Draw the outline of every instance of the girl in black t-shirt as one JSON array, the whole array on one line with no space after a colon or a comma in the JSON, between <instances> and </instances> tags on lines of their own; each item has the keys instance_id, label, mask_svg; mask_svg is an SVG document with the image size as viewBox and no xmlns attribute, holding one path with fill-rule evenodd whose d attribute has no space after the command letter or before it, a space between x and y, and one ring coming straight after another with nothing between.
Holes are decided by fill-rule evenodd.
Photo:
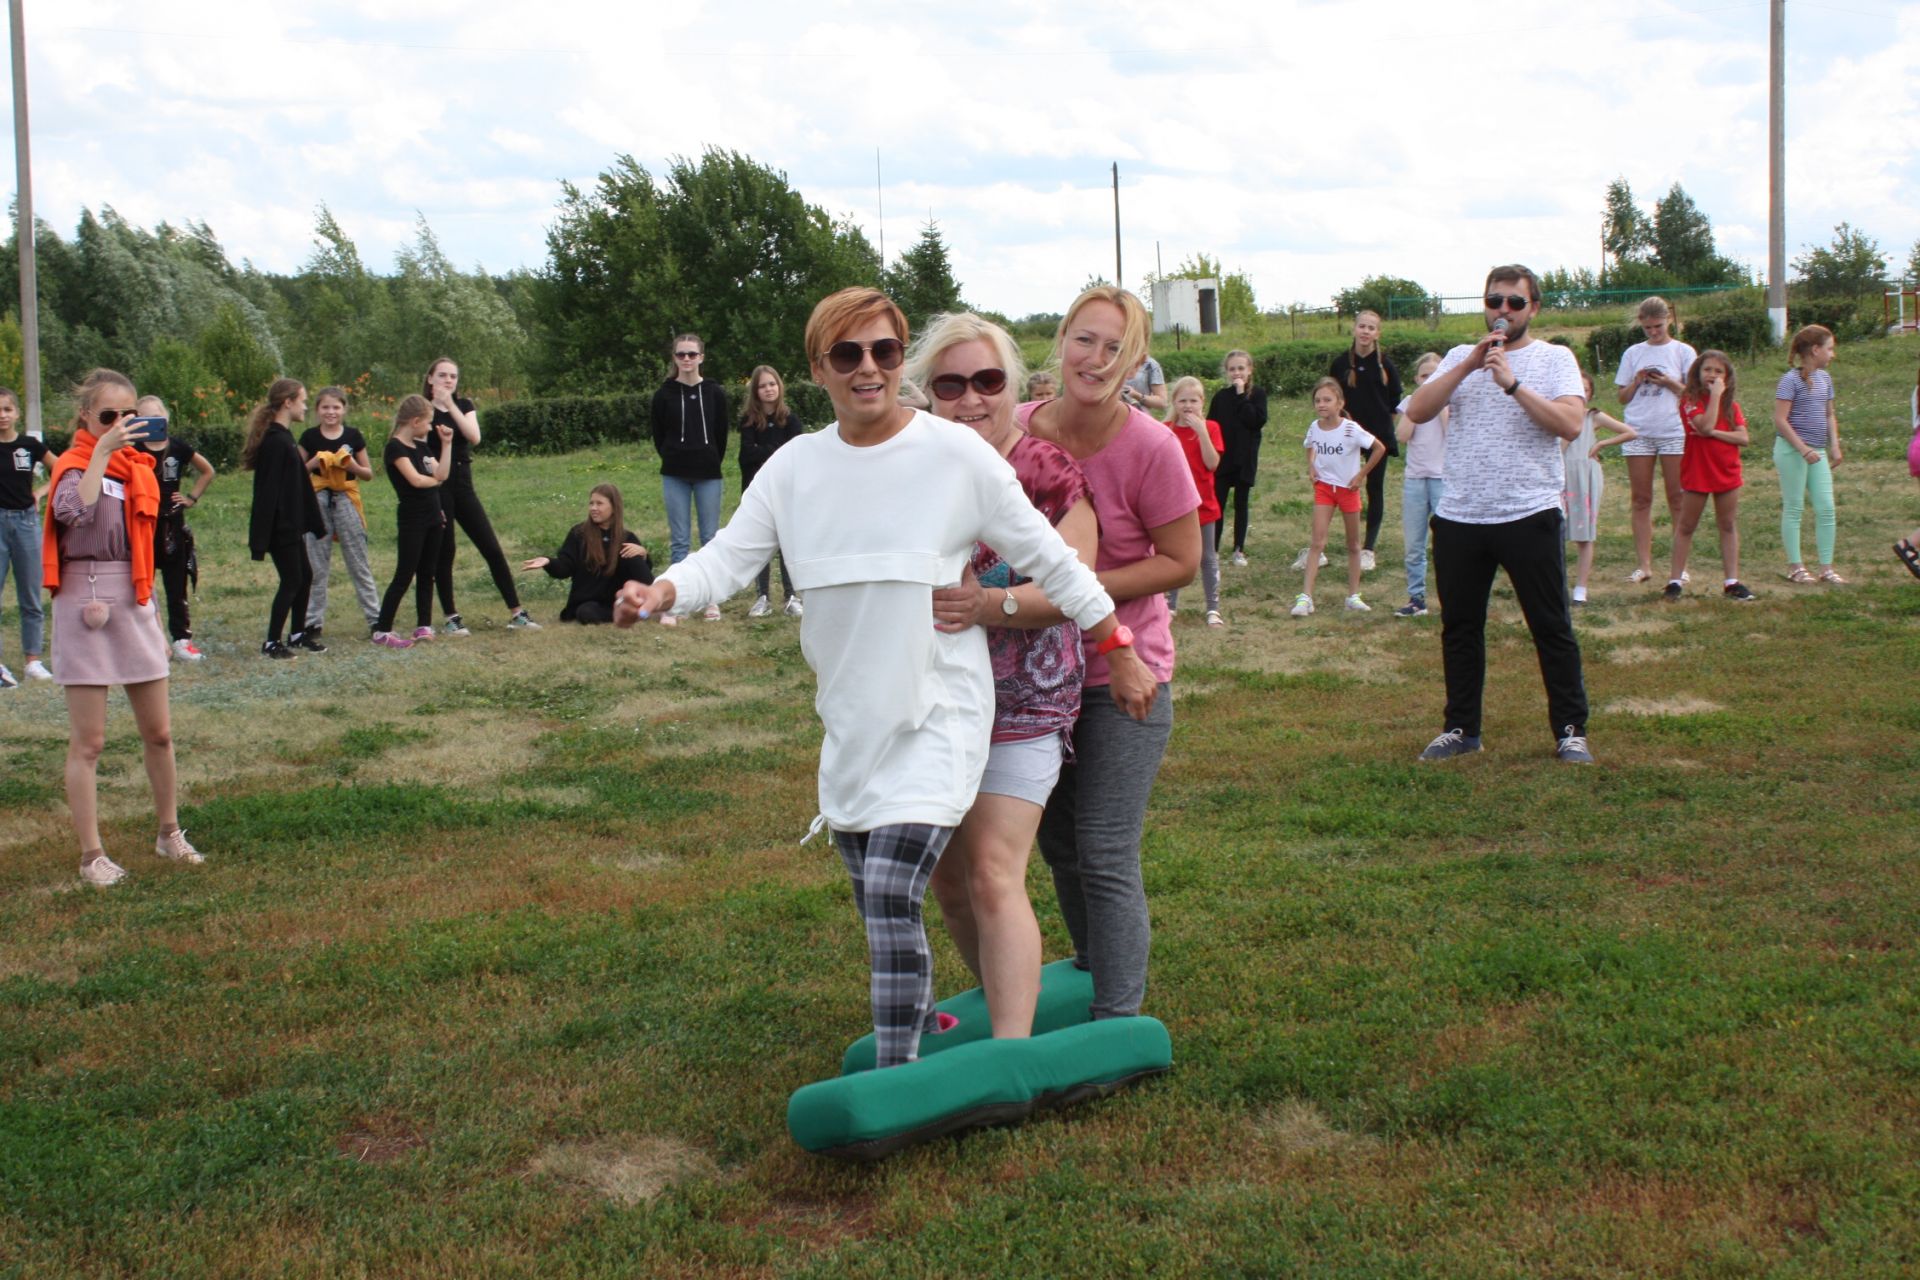
<instances>
[{"instance_id":1,"label":"girl in black t-shirt","mask_svg":"<svg viewBox=\"0 0 1920 1280\"><path fill-rule=\"evenodd\" d=\"M307 635L319 637L325 620L333 545L338 543L369 629L375 626L379 612L379 599L367 555L367 535L359 482L373 478L363 433L346 423L347 403L344 389L329 385L314 396L317 425L300 436L299 445L328 532L307 537L307 550L314 577L306 618Z\"/></svg>"},{"instance_id":2,"label":"girl in black t-shirt","mask_svg":"<svg viewBox=\"0 0 1920 1280\"><path fill-rule=\"evenodd\" d=\"M509 629L539 629L519 600L509 564L474 489L471 467L473 447L480 442L480 424L472 401L458 395L459 368L450 358L440 357L430 365L422 391L432 408L432 426L449 428L454 433L451 471L445 477L440 499L448 518L434 573L445 618L441 633L454 636L469 635L456 608L452 572L455 553L454 525L463 530L486 562L495 585L510 611Z\"/></svg>"},{"instance_id":3,"label":"girl in black t-shirt","mask_svg":"<svg viewBox=\"0 0 1920 1280\"><path fill-rule=\"evenodd\" d=\"M186 513L198 503L216 473L212 464L186 441L170 433L167 441L142 441L140 446L155 456L156 476L160 490L160 512L153 545L155 575L162 583L166 599L168 627L175 659L193 662L204 660L203 652L193 643L188 596L189 582L197 587L198 565L192 531L186 523ZM136 403L137 415L168 418L165 404L158 396L142 396ZM196 473L191 493L182 492L189 471Z\"/></svg>"},{"instance_id":4,"label":"girl in black t-shirt","mask_svg":"<svg viewBox=\"0 0 1920 1280\"><path fill-rule=\"evenodd\" d=\"M35 476L46 474L47 448L40 439L18 433L19 403L13 391L0 386L0 589L11 571L19 605L24 676L35 679L51 679L51 673L41 660L45 630L41 577L42 540L38 503L47 486L34 487ZM17 683L12 673L0 663L0 689L11 688Z\"/></svg>"},{"instance_id":5,"label":"girl in black t-shirt","mask_svg":"<svg viewBox=\"0 0 1920 1280\"><path fill-rule=\"evenodd\" d=\"M404 649L435 636L431 625L434 573L446 519L441 508L441 488L450 471L455 432L451 426L434 426L432 405L423 397L409 394L397 407L394 428L383 452L384 470L396 494L397 550L395 572L382 601L371 640L384 647ZM410 581L415 584L416 626L412 639L393 633L396 613Z\"/></svg>"},{"instance_id":6,"label":"girl in black t-shirt","mask_svg":"<svg viewBox=\"0 0 1920 1280\"><path fill-rule=\"evenodd\" d=\"M545 570L549 575L570 580L569 598L560 616L561 620L592 624L612 622L614 598L620 586L629 580L651 585L655 577L646 547L624 526L624 503L617 485L601 484L591 490L586 520L570 531L561 548L551 557L533 557L522 564L523 571Z\"/></svg>"},{"instance_id":7,"label":"girl in black t-shirt","mask_svg":"<svg viewBox=\"0 0 1920 1280\"><path fill-rule=\"evenodd\" d=\"M769 365L757 366L749 377L747 403L740 423L738 456L742 493L751 485L761 466L781 447L805 432L804 424L787 408L782 377ZM757 595L748 617L766 617L770 612L771 561L757 576ZM794 588L785 560L781 557L780 572L785 595L785 614L800 617L803 603Z\"/></svg>"},{"instance_id":8,"label":"girl in black t-shirt","mask_svg":"<svg viewBox=\"0 0 1920 1280\"><path fill-rule=\"evenodd\" d=\"M1386 459L1399 456L1393 422L1402 396L1401 380L1393 363L1379 345L1381 318L1376 312L1364 310L1355 315L1351 348L1334 359L1328 374L1342 384L1346 415L1381 442L1386 454L1366 478L1365 533L1361 560L1363 572L1375 568L1375 545L1384 514L1384 496L1387 468Z\"/></svg>"}]
</instances>

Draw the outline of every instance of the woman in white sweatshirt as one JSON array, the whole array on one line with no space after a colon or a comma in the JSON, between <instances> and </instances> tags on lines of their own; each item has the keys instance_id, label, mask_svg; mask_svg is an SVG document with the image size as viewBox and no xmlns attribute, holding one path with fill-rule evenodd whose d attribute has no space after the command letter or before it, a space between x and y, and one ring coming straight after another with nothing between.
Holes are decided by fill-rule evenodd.
<instances>
[{"instance_id":1,"label":"woman in white sweatshirt","mask_svg":"<svg viewBox=\"0 0 1920 1280\"><path fill-rule=\"evenodd\" d=\"M681 614L716 602L749 583L778 547L808 603L801 627L802 652L817 677L816 704L826 730L819 772L819 807L848 868L870 948L872 1009L880 1068L914 1060L922 1031L933 1029L932 959L922 921L922 900L938 857L973 801L987 757L996 700L986 640L980 627L949 634L934 629L932 591L959 582L978 541L992 546L1108 654L1117 669L1111 695L1130 715L1145 716L1157 689L1097 579L1027 498L1012 470L973 430L901 405L897 399L908 324L898 308L878 290L850 287L818 304L805 331L811 369L834 403L838 420L829 429L797 439L769 459L732 518L711 543L668 570L652 585L626 584L616 607L616 625L668 609Z\"/></svg>"}]
</instances>

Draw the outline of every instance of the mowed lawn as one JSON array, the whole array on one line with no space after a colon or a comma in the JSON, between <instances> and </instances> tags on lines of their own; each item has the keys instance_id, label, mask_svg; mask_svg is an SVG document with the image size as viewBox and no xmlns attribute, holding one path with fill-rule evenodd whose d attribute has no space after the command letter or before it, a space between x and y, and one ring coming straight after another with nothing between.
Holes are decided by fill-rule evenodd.
<instances>
[{"instance_id":1,"label":"mowed lawn","mask_svg":"<svg viewBox=\"0 0 1920 1280\"><path fill-rule=\"evenodd\" d=\"M194 870L156 860L136 734L117 694L101 776L109 849L134 874L110 893L80 888L61 785L65 724L59 692L42 684L0 696L0 1276L1752 1276L1910 1277L1920 1266L1920 748L1920 589L1887 548L1920 519L1920 486L1906 475L1907 403L1920 342L1849 345L1835 366L1848 459L1839 471L1841 589L1783 582L1769 418L1777 360L1740 368L1741 400L1756 423L1743 523L1753 606L1719 600L1710 520L1682 604L1631 586L1625 469L1612 455L1593 605L1579 617L1598 766L1557 767L1530 641L1505 590L1495 593L1485 754L1434 768L1413 759L1440 724L1439 618L1392 619L1402 595L1397 462L1368 615L1288 619L1308 509L1296 442L1310 415L1303 401L1275 401L1246 570L1226 570L1224 631L1199 626L1198 589L1178 621L1177 729L1152 804L1144 856L1156 931L1148 1009L1173 1032L1175 1071L1138 1089L1024 1126L939 1142L867 1169L810 1158L786 1137L784 1103L867 1028L865 947L839 861L820 840L805 846L819 733L792 620L746 621L743 595L720 623L511 634L479 560L462 541L459 589L474 636L393 654L365 644L345 576L335 573L331 653L281 665L258 657L272 570L244 557L248 477L223 475L194 519L205 564L196 614L208 661L176 672L173 697L186 822L209 862ZM651 451L500 460L482 450L477 480L513 560L553 550L600 479L623 485L632 525L666 559ZM1030 875L1052 959L1067 951L1044 867ZM391 567L392 497L371 487L376 570ZM565 591L542 576L524 579L536 616L551 624ZM936 924L941 995L971 984Z\"/></svg>"}]
</instances>

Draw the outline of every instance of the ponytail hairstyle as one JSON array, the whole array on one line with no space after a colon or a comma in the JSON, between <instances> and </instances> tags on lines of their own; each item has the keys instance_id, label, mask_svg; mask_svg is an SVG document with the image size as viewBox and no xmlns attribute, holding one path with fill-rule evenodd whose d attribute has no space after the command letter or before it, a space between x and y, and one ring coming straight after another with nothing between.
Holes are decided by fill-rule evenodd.
<instances>
[{"instance_id":1,"label":"ponytail hairstyle","mask_svg":"<svg viewBox=\"0 0 1920 1280\"><path fill-rule=\"evenodd\" d=\"M747 380L747 403L742 418L742 427L760 430L772 425L785 425L791 415L786 401L784 379L772 366L763 364L755 367ZM763 407L759 394L759 386L763 375L773 379L780 392L771 413ZM617 507L617 489L615 495Z\"/></svg>"},{"instance_id":2,"label":"ponytail hairstyle","mask_svg":"<svg viewBox=\"0 0 1920 1280\"><path fill-rule=\"evenodd\" d=\"M93 420L91 412L100 391L107 387L117 387L136 394L134 383L124 374L106 368L95 368L83 376L73 393L76 409L74 424L75 433L85 431L91 435L97 434L97 423Z\"/></svg>"},{"instance_id":3,"label":"ponytail hairstyle","mask_svg":"<svg viewBox=\"0 0 1920 1280\"><path fill-rule=\"evenodd\" d=\"M593 486L589 495L606 497L612 508L606 531L609 536L603 545L599 529L590 520L584 520L572 530L579 538L582 548L582 560L587 570L597 576L610 577L617 571L621 549L626 537L623 497L619 488L610 482Z\"/></svg>"},{"instance_id":4,"label":"ponytail hairstyle","mask_svg":"<svg viewBox=\"0 0 1920 1280\"><path fill-rule=\"evenodd\" d=\"M1736 388L1736 373L1733 363L1725 352L1715 349L1707 349L1699 353L1688 369L1684 383L1684 398L1688 401L1696 401L1704 407L1708 397L1703 378L1703 368L1708 360L1719 360L1725 368L1727 375L1716 424L1723 429L1732 429L1732 408L1735 402Z\"/></svg>"},{"instance_id":5,"label":"ponytail hairstyle","mask_svg":"<svg viewBox=\"0 0 1920 1280\"><path fill-rule=\"evenodd\" d=\"M1168 388L1168 423L1172 423L1174 412L1173 405L1183 391L1191 390L1199 394L1204 404L1205 398L1204 385L1199 378L1190 375L1180 377Z\"/></svg>"},{"instance_id":6,"label":"ponytail hairstyle","mask_svg":"<svg viewBox=\"0 0 1920 1280\"><path fill-rule=\"evenodd\" d=\"M1811 324L1803 327L1794 334L1790 344L1790 355L1792 363L1806 385L1811 386L1811 372L1801 366L1802 359L1817 348L1833 340L1833 333L1823 325Z\"/></svg>"},{"instance_id":7,"label":"ponytail hairstyle","mask_svg":"<svg viewBox=\"0 0 1920 1280\"><path fill-rule=\"evenodd\" d=\"M400 400L396 408L394 430L398 431L402 426L421 420L431 420L434 411L431 402L423 395L409 394Z\"/></svg>"},{"instance_id":8,"label":"ponytail hairstyle","mask_svg":"<svg viewBox=\"0 0 1920 1280\"><path fill-rule=\"evenodd\" d=\"M304 391L304 385L296 379L283 377L274 381L269 388L266 399L253 410L248 422L248 429L241 457L242 470L252 470L260 444L279 411Z\"/></svg>"},{"instance_id":9,"label":"ponytail hairstyle","mask_svg":"<svg viewBox=\"0 0 1920 1280\"><path fill-rule=\"evenodd\" d=\"M1325 388L1333 391L1344 416L1345 402L1345 394L1340 381L1330 376L1324 376L1316 381L1310 392L1310 400L1317 396L1320 390ZM1352 376L1350 368L1348 376L1350 380Z\"/></svg>"},{"instance_id":10,"label":"ponytail hairstyle","mask_svg":"<svg viewBox=\"0 0 1920 1280\"><path fill-rule=\"evenodd\" d=\"M1347 388L1357 387L1357 366L1361 357L1357 349L1357 337L1350 344L1345 381ZM1382 387L1389 386L1388 365L1382 345L1376 340L1375 350L1379 357L1380 367L1380 379ZM1377 326L1383 323L1378 313L1369 309L1364 309L1355 314L1355 322L1363 317L1372 316ZM1344 404L1344 391L1341 397Z\"/></svg>"}]
</instances>

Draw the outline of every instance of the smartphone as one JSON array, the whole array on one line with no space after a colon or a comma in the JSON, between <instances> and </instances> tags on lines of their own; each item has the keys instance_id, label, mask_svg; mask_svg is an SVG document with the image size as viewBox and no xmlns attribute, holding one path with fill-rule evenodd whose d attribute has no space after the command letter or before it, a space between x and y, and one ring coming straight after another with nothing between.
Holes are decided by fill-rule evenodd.
<instances>
[{"instance_id":1,"label":"smartphone","mask_svg":"<svg viewBox=\"0 0 1920 1280\"><path fill-rule=\"evenodd\" d=\"M126 423L127 433L138 433L141 437L141 443L165 443L168 439L168 418L161 416L147 416L128 419Z\"/></svg>"}]
</instances>

